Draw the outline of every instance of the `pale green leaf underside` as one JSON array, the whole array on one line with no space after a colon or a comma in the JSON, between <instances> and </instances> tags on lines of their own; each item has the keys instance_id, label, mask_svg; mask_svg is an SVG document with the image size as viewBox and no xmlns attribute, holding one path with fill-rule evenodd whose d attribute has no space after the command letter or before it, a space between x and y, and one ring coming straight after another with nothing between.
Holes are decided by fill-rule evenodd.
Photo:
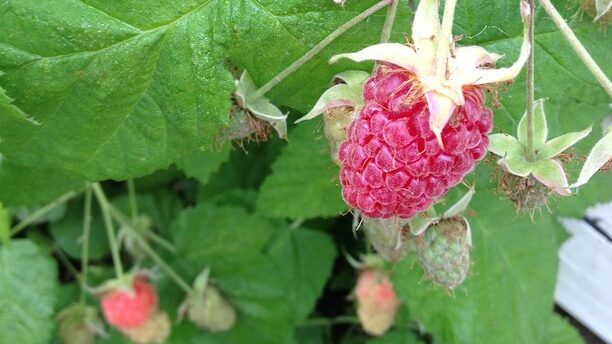
<instances>
[{"instance_id":1,"label":"pale green leaf underside","mask_svg":"<svg viewBox=\"0 0 612 344\"><path fill-rule=\"evenodd\" d=\"M0 246L0 334L0 344L28 343L33 344L44 344L49 343L55 323L54 318L54 308L56 300L57 286L57 268L49 256L29 240L13 240L10 245Z\"/></svg>"},{"instance_id":2,"label":"pale green leaf underside","mask_svg":"<svg viewBox=\"0 0 612 344\"><path fill-rule=\"evenodd\" d=\"M606 163L612 159L612 129L608 129L604 137L597 142L593 147L586 160L582 168L576 183L572 184L572 188L586 184L595 173Z\"/></svg>"}]
</instances>

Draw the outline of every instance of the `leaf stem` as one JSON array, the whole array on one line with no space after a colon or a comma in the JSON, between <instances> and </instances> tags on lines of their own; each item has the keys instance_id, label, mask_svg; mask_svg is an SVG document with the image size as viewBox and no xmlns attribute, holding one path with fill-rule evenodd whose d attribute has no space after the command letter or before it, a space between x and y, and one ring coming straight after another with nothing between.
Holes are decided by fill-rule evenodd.
<instances>
[{"instance_id":1,"label":"leaf stem","mask_svg":"<svg viewBox=\"0 0 612 344\"><path fill-rule=\"evenodd\" d=\"M434 68L434 76L441 78L446 78L448 56L451 47L452 37L452 28L453 26L455 9L457 0L446 0L445 3L441 28L437 40L437 45Z\"/></svg>"},{"instance_id":2,"label":"leaf stem","mask_svg":"<svg viewBox=\"0 0 612 344\"><path fill-rule=\"evenodd\" d=\"M103 191L98 182L91 185L101 209L106 229L114 267L117 278L122 282L124 278L124 274L123 267L121 261L118 247L113 224L109 208L110 208L110 204Z\"/></svg>"},{"instance_id":3,"label":"leaf stem","mask_svg":"<svg viewBox=\"0 0 612 344\"><path fill-rule=\"evenodd\" d=\"M310 60L333 41L342 34L357 24L386 6L390 4L394 0L382 0L339 27L320 42L300 58L294 62L249 96L249 100L252 101L259 99L277 85L283 80Z\"/></svg>"},{"instance_id":4,"label":"leaf stem","mask_svg":"<svg viewBox=\"0 0 612 344\"><path fill-rule=\"evenodd\" d=\"M535 35L534 31L535 21L535 7L534 0L528 0L528 2L530 9L528 37L530 44L530 54L527 63L526 88L527 136L527 153L532 160L535 156L534 141L534 112L535 92L534 88L535 82Z\"/></svg>"},{"instance_id":5,"label":"leaf stem","mask_svg":"<svg viewBox=\"0 0 612 344\"><path fill-rule=\"evenodd\" d=\"M158 255L155 252L138 233L135 233L135 237L141 247L145 252L169 277L182 289L188 294L194 293L194 290Z\"/></svg>"},{"instance_id":6,"label":"leaf stem","mask_svg":"<svg viewBox=\"0 0 612 344\"><path fill-rule=\"evenodd\" d=\"M90 185L87 185L85 192L84 214L83 219L83 235L81 239L82 241L81 268L81 281L80 302L83 303L85 302L85 288L87 285L88 268L89 252L89 241L91 229L91 217L92 195L92 190Z\"/></svg>"},{"instance_id":7,"label":"leaf stem","mask_svg":"<svg viewBox=\"0 0 612 344\"><path fill-rule=\"evenodd\" d=\"M132 178L131 178L127 180L127 183L129 200L131 215L132 219L136 219L138 215L138 211L136 199L136 194L135 189L134 182Z\"/></svg>"},{"instance_id":8,"label":"leaf stem","mask_svg":"<svg viewBox=\"0 0 612 344\"><path fill-rule=\"evenodd\" d=\"M612 83L585 48L559 13L554 6L549 0L539 0L539 1L565 38L578 56L604 89L611 98L612 96Z\"/></svg>"},{"instance_id":9,"label":"leaf stem","mask_svg":"<svg viewBox=\"0 0 612 344\"><path fill-rule=\"evenodd\" d=\"M388 43L391 35L394 22L397 12L398 5L401 0L394 0L390 5L387 11L387 13L381 36L380 43Z\"/></svg>"},{"instance_id":10,"label":"leaf stem","mask_svg":"<svg viewBox=\"0 0 612 344\"><path fill-rule=\"evenodd\" d=\"M28 216L23 220L12 228L9 235L13 236L17 234L22 230L58 206L63 203L73 198L79 194L73 191L69 191L45 206L40 208L33 213Z\"/></svg>"}]
</instances>

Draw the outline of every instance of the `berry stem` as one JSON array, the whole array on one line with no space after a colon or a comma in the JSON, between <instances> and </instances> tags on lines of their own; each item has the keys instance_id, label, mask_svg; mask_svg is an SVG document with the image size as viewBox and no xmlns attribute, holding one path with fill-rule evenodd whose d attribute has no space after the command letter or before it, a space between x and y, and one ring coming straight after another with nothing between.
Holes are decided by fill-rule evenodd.
<instances>
[{"instance_id":1,"label":"berry stem","mask_svg":"<svg viewBox=\"0 0 612 344\"><path fill-rule=\"evenodd\" d=\"M549 0L539 0L539 1L558 28L578 56L604 89L611 98L612 96L612 83L608 78L576 36L560 14Z\"/></svg>"},{"instance_id":2,"label":"berry stem","mask_svg":"<svg viewBox=\"0 0 612 344\"><path fill-rule=\"evenodd\" d=\"M127 180L127 182L128 192L131 215L132 219L136 219L138 215L138 211L136 199L136 194L135 189L134 182L132 178L131 178Z\"/></svg>"},{"instance_id":3,"label":"berry stem","mask_svg":"<svg viewBox=\"0 0 612 344\"><path fill-rule=\"evenodd\" d=\"M92 190L90 185L86 185L85 194L83 224L82 248L81 265L81 281L80 302L83 303L85 302L85 288L87 285L88 265L89 253L89 241L91 229L91 217L92 195Z\"/></svg>"},{"instance_id":4,"label":"berry stem","mask_svg":"<svg viewBox=\"0 0 612 344\"><path fill-rule=\"evenodd\" d=\"M64 194L45 206L41 207L33 213L28 216L18 224L11 228L10 233L11 236L14 236L34 222L61 204L73 198L79 194L75 192L71 191Z\"/></svg>"},{"instance_id":5,"label":"berry stem","mask_svg":"<svg viewBox=\"0 0 612 344\"><path fill-rule=\"evenodd\" d=\"M383 0L371 7L339 27L316 45L304 55L278 74L256 91L249 96L249 100L252 101L259 99L277 85L283 80L310 60L338 37L351 28L371 15L393 2L393 0Z\"/></svg>"},{"instance_id":6,"label":"berry stem","mask_svg":"<svg viewBox=\"0 0 612 344\"><path fill-rule=\"evenodd\" d=\"M194 293L194 290L160 257L146 242L138 233L135 233L135 237L141 247L145 252L169 277L182 289L188 294Z\"/></svg>"},{"instance_id":7,"label":"berry stem","mask_svg":"<svg viewBox=\"0 0 612 344\"><path fill-rule=\"evenodd\" d=\"M121 261L118 247L113 224L109 208L110 208L110 204L98 182L91 185L101 209L104 221L112 257L115 271L117 278L122 282L124 278L124 273Z\"/></svg>"},{"instance_id":8,"label":"berry stem","mask_svg":"<svg viewBox=\"0 0 612 344\"><path fill-rule=\"evenodd\" d=\"M387 13L381 36L380 43L387 43L389 42L393 26L397 11L399 0L394 0L390 5L387 11Z\"/></svg>"},{"instance_id":9,"label":"berry stem","mask_svg":"<svg viewBox=\"0 0 612 344\"><path fill-rule=\"evenodd\" d=\"M447 65L448 56L450 51L452 39L452 31L455 9L457 0L446 0L445 3L441 28L437 40L437 46L435 58L435 62L433 71L435 76L439 78L446 79Z\"/></svg>"},{"instance_id":10,"label":"berry stem","mask_svg":"<svg viewBox=\"0 0 612 344\"><path fill-rule=\"evenodd\" d=\"M534 89L535 81L535 36L534 32L535 20L535 9L534 0L528 0L528 2L530 9L528 37L530 44L530 54L527 63L526 88L527 126L527 153L531 160L535 158L534 135L534 111L535 93Z\"/></svg>"},{"instance_id":11,"label":"berry stem","mask_svg":"<svg viewBox=\"0 0 612 344\"><path fill-rule=\"evenodd\" d=\"M128 217L115 207L111 204L109 209L113 218L123 226L130 228L132 232L136 232L134 228L135 227ZM143 234L153 241L167 250L173 253L177 252L173 245L163 238L150 231L144 231ZM138 232L134 234L140 234Z\"/></svg>"}]
</instances>

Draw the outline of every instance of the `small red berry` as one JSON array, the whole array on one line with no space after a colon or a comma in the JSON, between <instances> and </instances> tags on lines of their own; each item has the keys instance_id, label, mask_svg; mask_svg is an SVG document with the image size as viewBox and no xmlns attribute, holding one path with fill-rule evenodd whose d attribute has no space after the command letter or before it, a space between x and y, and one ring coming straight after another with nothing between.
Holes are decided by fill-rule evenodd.
<instances>
[{"instance_id":1,"label":"small red berry","mask_svg":"<svg viewBox=\"0 0 612 344\"><path fill-rule=\"evenodd\" d=\"M440 146L429 124L429 110L417 78L407 70L391 65L382 65L366 83L363 90L364 104L359 117L349 126L347 139L339 148L339 158L341 162L341 179L344 200L351 206L358 209L366 216L372 218L387 218L393 216L409 218L431 206L433 202L462 180L486 154L488 143L487 135L492 125L492 111L484 106L484 94L478 86L463 87L465 104L456 109L441 135L444 148Z\"/></svg>"},{"instance_id":2,"label":"small red berry","mask_svg":"<svg viewBox=\"0 0 612 344\"><path fill-rule=\"evenodd\" d=\"M118 289L108 292L102 297L101 304L102 311L105 318L110 325L122 330L138 327L144 324L157 309L157 295L153 286L143 277L135 277L132 286L132 290Z\"/></svg>"},{"instance_id":3,"label":"small red berry","mask_svg":"<svg viewBox=\"0 0 612 344\"><path fill-rule=\"evenodd\" d=\"M383 335L394 323L396 313L400 303L394 290L393 285L387 273L378 269L367 269L360 272L355 291L357 303L357 314L364 331L371 335L378 336Z\"/></svg>"}]
</instances>

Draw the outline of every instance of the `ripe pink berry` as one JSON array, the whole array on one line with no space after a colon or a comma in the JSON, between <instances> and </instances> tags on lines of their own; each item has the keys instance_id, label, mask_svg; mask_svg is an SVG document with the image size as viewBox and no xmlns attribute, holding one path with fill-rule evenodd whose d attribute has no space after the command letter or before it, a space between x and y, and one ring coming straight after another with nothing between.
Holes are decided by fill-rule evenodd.
<instances>
[{"instance_id":1,"label":"ripe pink berry","mask_svg":"<svg viewBox=\"0 0 612 344\"><path fill-rule=\"evenodd\" d=\"M107 293L102 297L101 306L104 317L109 324L119 329L123 330L138 327L144 324L157 309L157 295L153 286L149 284L145 278L137 277L133 280L132 291L120 289L117 289Z\"/></svg>"},{"instance_id":2,"label":"ripe pink berry","mask_svg":"<svg viewBox=\"0 0 612 344\"><path fill-rule=\"evenodd\" d=\"M400 304L393 287L393 285L386 272L376 269L368 269L361 272L358 279L355 291L358 317L363 328L368 334L379 336L383 335L393 324L397 310Z\"/></svg>"},{"instance_id":3,"label":"ripe pink berry","mask_svg":"<svg viewBox=\"0 0 612 344\"><path fill-rule=\"evenodd\" d=\"M464 87L463 92L466 104L456 109L441 135L444 147L440 147L429 125L429 111L419 83L411 72L392 65L382 65L366 83L363 90L364 104L359 117L349 127L347 140L339 147L339 158L342 164L340 175L343 198L351 207L359 209L364 215L373 218L387 218L393 216L408 218L428 208L450 188L459 183L464 177L486 153L488 145L488 134L492 126L492 111L484 106L484 93L476 86Z\"/></svg>"}]
</instances>

